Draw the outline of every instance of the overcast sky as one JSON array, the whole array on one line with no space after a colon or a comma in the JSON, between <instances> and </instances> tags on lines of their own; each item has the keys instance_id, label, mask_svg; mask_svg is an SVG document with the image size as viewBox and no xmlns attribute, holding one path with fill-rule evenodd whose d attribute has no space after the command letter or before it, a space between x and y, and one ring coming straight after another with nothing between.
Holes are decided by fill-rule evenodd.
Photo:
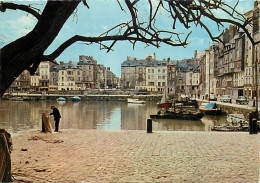
<instances>
[{"instance_id":1,"label":"overcast sky","mask_svg":"<svg viewBox=\"0 0 260 183\"><path fill-rule=\"evenodd\" d=\"M212 42L207 33L202 29L194 27L188 31L193 31L189 39L190 44L186 48L180 47L173 47L162 44L160 48L152 47L153 46L147 47L142 43L137 43L134 51L130 42L119 42L114 46L114 50L108 53L104 50L100 50L98 45L87 45L80 43L75 43L64 51L56 60L68 62L69 61L78 62L79 55L85 55L92 56L97 60L99 64L103 64L107 67L109 67L119 78L121 74L121 63L126 60L127 56L135 57L138 59L144 59L145 55L155 53L158 60L169 57L174 60L176 59L191 58L193 57L195 49L200 50L206 50ZM89 9L81 3L77 10L77 16L72 15L66 23L53 43L48 49L45 54L50 53L66 40L76 34L86 36L97 36L119 23L130 20L129 13L126 8L126 13L121 11L116 0L88 0ZM22 11L7 10L5 13L0 12L0 48L12 41L26 34L31 30L32 30L37 21L35 18ZM254 8L253 7L254 0L241 0L237 8L240 12L244 13ZM164 12L160 11L160 19L158 19L158 26L163 27L171 27L172 23L171 19L167 16L164 16ZM140 10L141 17L145 18L148 14L148 5L147 0L141 0L138 7L142 8L142 13ZM29 3L41 9L44 7L45 1L29 1ZM205 22L213 29L213 32L216 36L218 33L217 28L208 21ZM188 32L181 26L177 26L176 32ZM234 0L226 0L227 3L233 6L238 1ZM28 3L28 1L14 1L18 3ZM218 15L223 17L223 14Z\"/></svg>"}]
</instances>

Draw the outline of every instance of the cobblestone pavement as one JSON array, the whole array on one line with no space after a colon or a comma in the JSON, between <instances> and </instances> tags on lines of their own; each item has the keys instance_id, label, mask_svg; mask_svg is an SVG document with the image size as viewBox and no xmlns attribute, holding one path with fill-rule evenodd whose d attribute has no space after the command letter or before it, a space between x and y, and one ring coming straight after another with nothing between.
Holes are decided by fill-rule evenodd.
<instances>
[{"instance_id":1,"label":"cobblestone pavement","mask_svg":"<svg viewBox=\"0 0 260 183\"><path fill-rule=\"evenodd\" d=\"M247 183L258 182L259 176L259 145L260 135L251 135L241 132L155 132L149 135L144 131L110 131L88 130L63 130L62 132L54 134L44 134L37 131L27 131L13 137L14 146L14 150L12 154L12 172L15 179L19 180L37 182L175 182L179 183L186 182L190 183L207 182L236 182Z\"/></svg>"}]
</instances>

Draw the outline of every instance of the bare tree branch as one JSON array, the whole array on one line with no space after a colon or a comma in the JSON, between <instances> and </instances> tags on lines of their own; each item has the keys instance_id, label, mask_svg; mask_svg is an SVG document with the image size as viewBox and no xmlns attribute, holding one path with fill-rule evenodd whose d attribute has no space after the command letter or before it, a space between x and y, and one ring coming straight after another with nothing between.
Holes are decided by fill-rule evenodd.
<instances>
[{"instance_id":1,"label":"bare tree branch","mask_svg":"<svg viewBox=\"0 0 260 183\"><path fill-rule=\"evenodd\" d=\"M16 9L24 11L31 14L37 18L38 19L40 18L40 14L38 13L40 10L37 11L33 10L37 8L32 8L31 6L23 5L16 4L14 3L10 3L0 2L0 10L1 12L5 12L6 10L7 9L18 10Z\"/></svg>"}]
</instances>

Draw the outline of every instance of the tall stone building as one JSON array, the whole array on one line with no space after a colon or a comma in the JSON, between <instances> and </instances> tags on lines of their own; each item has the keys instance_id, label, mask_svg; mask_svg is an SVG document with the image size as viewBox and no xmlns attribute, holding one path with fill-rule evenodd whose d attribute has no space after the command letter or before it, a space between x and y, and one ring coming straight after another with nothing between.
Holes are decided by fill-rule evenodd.
<instances>
[{"instance_id":1,"label":"tall stone building","mask_svg":"<svg viewBox=\"0 0 260 183\"><path fill-rule=\"evenodd\" d=\"M175 95L176 91L176 75L177 65L177 61L171 61L169 57L167 60L167 84L168 94L171 95Z\"/></svg>"},{"instance_id":2,"label":"tall stone building","mask_svg":"<svg viewBox=\"0 0 260 183\"><path fill-rule=\"evenodd\" d=\"M90 56L85 56L81 55L80 57L79 55L79 60L78 65L81 70L82 68L82 79L81 81L84 87L82 88L87 89L94 89L95 84L96 86L97 78L97 61Z\"/></svg>"}]
</instances>

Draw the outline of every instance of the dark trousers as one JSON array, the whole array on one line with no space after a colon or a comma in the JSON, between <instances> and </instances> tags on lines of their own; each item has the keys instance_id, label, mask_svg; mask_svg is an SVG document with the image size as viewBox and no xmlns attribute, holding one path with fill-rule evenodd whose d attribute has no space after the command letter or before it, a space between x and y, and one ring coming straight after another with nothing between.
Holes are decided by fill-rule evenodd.
<instances>
[{"instance_id":1,"label":"dark trousers","mask_svg":"<svg viewBox=\"0 0 260 183\"><path fill-rule=\"evenodd\" d=\"M58 132L59 130L59 124L60 118L56 119L55 120L55 132Z\"/></svg>"}]
</instances>

